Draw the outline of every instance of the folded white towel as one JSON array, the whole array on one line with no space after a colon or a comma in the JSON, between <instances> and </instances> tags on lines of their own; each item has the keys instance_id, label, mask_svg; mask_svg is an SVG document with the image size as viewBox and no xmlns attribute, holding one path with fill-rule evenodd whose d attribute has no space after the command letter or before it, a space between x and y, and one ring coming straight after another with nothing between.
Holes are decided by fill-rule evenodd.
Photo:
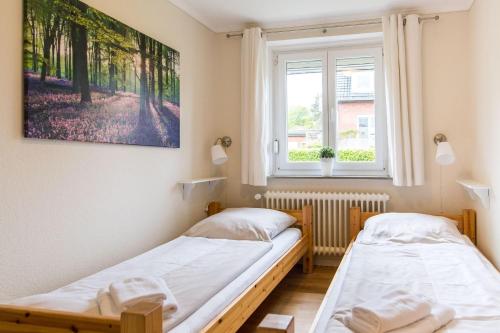
<instances>
[{"instance_id":1,"label":"folded white towel","mask_svg":"<svg viewBox=\"0 0 500 333\"><path fill-rule=\"evenodd\" d=\"M431 305L428 301L402 291L397 290L389 293L378 299L371 300L353 307L351 316L346 317L346 326L358 333L380 333L406 326L419 320L429 315L431 310Z\"/></svg>"},{"instance_id":2,"label":"folded white towel","mask_svg":"<svg viewBox=\"0 0 500 333\"><path fill-rule=\"evenodd\" d=\"M175 297L168 286L167 285L165 292L166 298L163 302L163 316L166 320L166 318L170 318L173 314L177 312L178 308L178 304L176 299Z\"/></svg>"},{"instance_id":3,"label":"folded white towel","mask_svg":"<svg viewBox=\"0 0 500 333\"><path fill-rule=\"evenodd\" d=\"M132 306L141 302L146 302L163 303L162 309L164 318L172 316L178 309L178 304L173 294L166 284L164 280L160 278L150 277L135 277L112 283L109 287L109 293L105 290L102 291L101 300L105 313L121 312ZM107 305L110 300L114 306ZM98 292L98 300L100 294Z\"/></svg>"},{"instance_id":4,"label":"folded white towel","mask_svg":"<svg viewBox=\"0 0 500 333\"><path fill-rule=\"evenodd\" d=\"M166 293L168 289L164 280L160 278L150 277L134 277L111 283L109 289L112 299L121 312L138 303L145 301L159 303L164 301L167 297Z\"/></svg>"},{"instance_id":5,"label":"folded white towel","mask_svg":"<svg viewBox=\"0 0 500 333\"><path fill-rule=\"evenodd\" d=\"M106 288L107 289L102 289L98 291L97 296L97 302L99 306L100 314L104 316L120 316L120 310L115 304L108 289Z\"/></svg>"},{"instance_id":6,"label":"folded white towel","mask_svg":"<svg viewBox=\"0 0 500 333\"><path fill-rule=\"evenodd\" d=\"M390 331L390 333L431 333L436 331L442 327L446 325L455 317L455 313L454 309L448 306L444 305L437 304L432 306L431 314L422 319L415 322L407 326L394 330Z\"/></svg>"}]
</instances>

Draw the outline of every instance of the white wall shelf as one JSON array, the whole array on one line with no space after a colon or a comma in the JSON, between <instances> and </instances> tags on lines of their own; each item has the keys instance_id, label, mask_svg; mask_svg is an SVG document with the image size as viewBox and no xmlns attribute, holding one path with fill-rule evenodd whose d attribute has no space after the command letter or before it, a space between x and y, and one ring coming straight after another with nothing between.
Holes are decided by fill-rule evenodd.
<instances>
[{"instance_id":1,"label":"white wall shelf","mask_svg":"<svg viewBox=\"0 0 500 333\"><path fill-rule=\"evenodd\" d=\"M463 186L469 195L473 200L479 199L485 208L489 208L489 198L490 190L489 186L480 183L473 180L459 180L456 182Z\"/></svg>"},{"instance_id":2,"label":"white wall shelf","mask_svg":"<svg viewBox=\"0 0 500 333\"><path fill-rule=\"evenodd\" d=\"M197 185L205 183L208 183L210 190L214 188L216 184L227 179L227 177L210 177L206 178L189 179L178 181L178 183L182 186L183 196L183 200L187 199L190 195L192 191Z\"/></svg>"}]
</instances>

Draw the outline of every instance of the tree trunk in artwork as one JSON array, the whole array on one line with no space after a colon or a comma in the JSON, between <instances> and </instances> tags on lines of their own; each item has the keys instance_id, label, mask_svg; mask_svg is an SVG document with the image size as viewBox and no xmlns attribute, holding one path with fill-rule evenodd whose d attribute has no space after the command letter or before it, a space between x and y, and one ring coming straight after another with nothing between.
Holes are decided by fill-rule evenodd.
<instances>
[{"instance_id":1,"label":"tree trunk in artwork","mask_svg":"<svg viewBox=\"0 0 500 333\"><path fill-rule=\"evenodd\" d=\"M70 80L74 79L73 78L73 50L71 38L68 38L68 67L67 78Z\"/></svg>"},{"instance_id":2,"label":"tree trunk in artwork","mask_svg":"<svg viewBox=\"0 0 500 333\"><path fill-rule=\"evenodd\" d=\"M51 47L51 65L50 67L51 71L55 68L56 64L55 60L56 56L56 49L55 40L53 40ZM52 76L53 76L53 72L49 71L49 75Z\"/></svg>"},{"instance_id":3,"label":"tree trunk in artwork","mask_svg":"<svg viewBox=\"0 0 500 333\"><path fill-rule=\"evenodd\" d=\"M172 65L171 63L172 69L172 79L173 77L172 83L173 87L172 94L172 99L173 103L177 104L176 89L177 81L176 83L177 79L175 72L175 62L176 60L174 52L172 52Z\"/></svg>"},{"instance_id":4,"label":"tree trunk in artwork","mask_svg":"<svg viewBox=\"0 0 500 333\"><path fill-rule=\"evenodd\" d=\"M150 100L151 98L154 104L154 102L156 93L155 90L155 49L154 40L151 38L149 38L149 57L150 55L149 62L149 66L150 86Z\"/></svg>"},{"instance_id":5,"label":"tree trunk in artwork","mask_svg":"<svg viewBox=\"0 0 500 333\"><path fill-rule=\"evenodd\" d=\"M171 101L173 101L174 96L175 78L175 74L173 70L174 62L174 56L172 50L169 51L170 55L170 65L169 63L170 69L170 93Z\"/></svg>"},{"instance_id":6,"label":"tree trunk in artwork","mask_svg":"<svg viewBox=\"0 0 500 333\"><path fill-rule=\"evenodd\" d=\"M87 50L88 52L87 30L85 26L78 24L76 28L77 32L77 36L78 52L76 58L78 58L77 69L81 97L80 102L83 103L92 103L91 97L88 73L88 63ZM77 6L81 13L86 13L88 6L82 2L78 2L78 6Z\"/></svg>"},{"instance_id":7,"label":"tree trunk in artwork","mask_svg":"<svg viewBox=\"0 0 500 333\"><path fill-rule=\"evenodd\" d=\"M101 47L99 43L98 46L98 57L97 61L98 73L98 81L97 83L99 87L102 87L102 64Z\"/></svg>"},{"instance_id":8,"label":"tree trunk in artwork","mask_svg":"<svg viewBox=\"0 0 500 333\"><path fill-rule=\"evenodd\" d=\"M76 93L80 92L80 81L78 76L78 72L77 68L79 67L78 62L79 64L78 54L82 53L78 49L79 45L78 40L78 31L76 23L71 23L71 37L72 55L71 59L72 65L72 75L73 91Z\"/></svg>"},{"instance_id":9,"label":"tree trunk in artwork","mask_svg":"<svg viewBox=\"0 0 500 333\"><path fill-rule=\"evenodd\" d=\"M60 79L62 78L61 63L61 46L62 32L62 28L59 32L58 30L56 41L56 76L59 80Z\"/></svg>"},{"instance_id":10,"label":"tree trunk in artwork","mask_svg":"<svg viewBox=\"0 0 500 333\"><path fill-rule=\"evenodd\" d=\"M137 91L137 75L138 77L137 68L134 60L134 92L136 95Z\"/></svg>"},{"instance_id":11,"label":"tree trunk in artwork","mask_svg":"<svg viewBox=\"0 0 500 333\"><path fill-rule=\"evenodd\" d=\"M88 46L87 48L87 52L88 66L89 80L89 84L92 84L94 79L93 72L94 65L93 60L93 48L91 45L90 49Z\"/></svg>"},{"instance_id":12,"label":"tree trunk in artwork","mask_svg":"<svg viewBox=\"0 0 500 333\"><path fill-rule=\"evenodd\" d=\"M169 64L170 78L169 87L170 93L169 91L170 97L172 102L173 101L174 93L173 87L174 89L175 76L173 70L173 65L174 61L173 54L172 50L169 50Z\"/></svg>"},{"instance_id":13,"label":"tree trunk in artwork","mask_svg":"<svg viewBox=\"0 0 500 333\"><path fill-rule=\"evenodd\" d=\"M157 41L157 69L158 75L157 79L158 85L158 98L157 98L160 111L163 106L163 55L162 57L163 51L163 47L161 43Z\"/></svg>"},{"instance_id":14,"label":"tree trunk in artwork","mask_svg":"<svg viewBox=\"0 0 500 333\"><path fill-rule=\"evenodd\" d=\"M147 49L146 36L141 33L137 33L138 44L139 48L141 61L140 68L140 107L139 122L139 126L143 126L149 124L149 119L150 105L148 83L147 68L146 64L147 60Z\"/></svg>"},{"instance_id":15,"label":"tree trunk in artwork","mask_svg":"<svg viewBox=\"0 0 500 333\"><path fill-rule=\"evenodd\" d=\"M99 44L98 42L94 42L93 45L93 55L92 59L93 65L93 75L92 84L95 86L97 86L98 76L98 60Z\"/></svg>"},{"instance_id":16,"label":"tree trunk in artwork","mask_svg":"<svg viewBox=\"0 0 500 333\"><path fill-rule=\"evenodd\" d=\"M116 52L110 49L109 50L109 78L108 87L111 95L115 95L116 91L116 81L115 77L116 71L116 66L114 63L115 53Z\"/></svg>"},{"instance_id":17,"label":"tree trunk in artwork","mask_svg":"<svg viewBox=\"0 0 500 333\"><path fill-rule=\"evenodd\" d=\"M169 64L168 51L168 47L165 51L165 84L166 96L169 97L169 92L168 94L170 76L169 71Z\"/></svg>"},{"instance_id":18,"label":"tree trunk in artwork","mask_svg":"<svg viewBox=\"0 0 500 333\"><path fill-rule=\"evenodd\" d=\"M43 50L42 57L42 61L41 76L40 78L41 82L45 82L46 81L46 77L48 73L50 70L50 48L49 37L47 34L46 36L44 36Z\"/></svg>"},{"instance_id":19,"label":"tree trunk in artwork","mask_svg":"<svg viewBox=\"0 0 500 333\"><path fill-rule=\"evenodd\" d=\"M123 92L126 92L126 72L127 70L126 61L124 58L122 66L122 88Z\"/></svg>"},{"instance_id":20,"label":"tree trunk in artwork","mask_svg":"<svg viewBox=\"0 0 500 333\"><path fill-rule=\"evenodd\" d=\"M36 19L35 14L33 8L30 8L29 15L29 19L31 31L32 56L32 70L35 72L39 71L38 70L37 42L36 39L37 32L36 27Z\"/></svg>"},{"instance_id":21,"label":"tree trunk in artwork","mask_svg":"<svg viewBox=\"0 0 500 333\"><path fill-rule=\"evenodd\" d=\"M67 78L68 78L68 52L69 52L67 39L65 37L64 39L64 77Z\"/></svg>"}]
</instances>

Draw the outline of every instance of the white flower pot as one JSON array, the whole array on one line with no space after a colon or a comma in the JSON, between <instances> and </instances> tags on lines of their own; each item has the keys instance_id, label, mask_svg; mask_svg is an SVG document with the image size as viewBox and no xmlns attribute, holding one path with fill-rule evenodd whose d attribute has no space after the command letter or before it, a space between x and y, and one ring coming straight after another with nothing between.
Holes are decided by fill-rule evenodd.
<instances>
[{"instance_id":1,"label":"white flower pot","mask_svg":"<svg viewBox=\"0 0 500 333\"><path fill-rule=\"evenodd\" d=\"M333 170L333 158L321 158L320 160L322 172L323 177L324 176L332 176Z\"/></svg>"}]
</instances>

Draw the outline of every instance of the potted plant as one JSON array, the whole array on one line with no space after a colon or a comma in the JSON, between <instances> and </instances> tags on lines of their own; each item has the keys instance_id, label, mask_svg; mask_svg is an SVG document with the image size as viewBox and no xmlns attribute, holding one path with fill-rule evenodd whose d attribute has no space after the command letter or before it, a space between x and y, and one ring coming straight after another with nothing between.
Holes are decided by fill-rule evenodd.
<instances>
[{"instance_id":1,"label":"potted plant","mask_svg":"<svg viewBox=\"0 0 500 333\"><path fill-rule=\"evenodd\" d=\"M333 148L328 146L321 148L320 152L319 153L321 163L322 175L325 176L332 176L333 167L333 163L335 156L335 152Z\"/></svg>"}]
</instances>

